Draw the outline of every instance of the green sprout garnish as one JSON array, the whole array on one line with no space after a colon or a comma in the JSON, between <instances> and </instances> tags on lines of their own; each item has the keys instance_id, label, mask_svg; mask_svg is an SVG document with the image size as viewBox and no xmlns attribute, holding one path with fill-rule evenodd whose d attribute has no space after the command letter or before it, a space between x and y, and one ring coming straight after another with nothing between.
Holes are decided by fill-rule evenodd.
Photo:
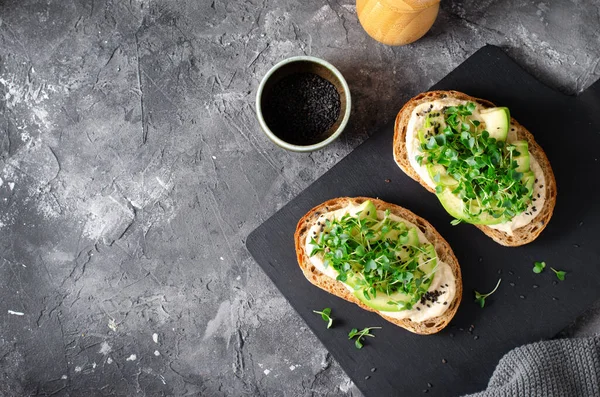
<instances>
[{"instance_id":1,"label":"green sprout garnish","mask_svg":"<svg viewBox=\"0 0 600 397\"><path fill-rule=\"evenodd\" d=\"M544 262L536 262L538 261L534 262L533 272L537 274L541 273L545 268L546 267L546 263Z\"/></svg>"},{"instance_id":2,"label":"green sprout garnish","mask_svg":"<svg viewBox=\"0 0 600 397\"><path fill-rule=\"evenodd\" d=\"M501 282L501 279L499 279L494 289L490 292L486 294L482 294L477 291L474 291L475 295L475 302L479 303L482 309L483 308L485 304L485 299L494 293L498 288Z\"/></svg>"},{"instance_id":3,"label":"green sprout garnish","mask_svg":"<svg viewBox=\"0 0 600 397\"><path fill-rule=\"evenodd\" d=\"M565 278L566 272L564 271L557 270L551 267L551 270L555 273L557 278L561 281L563 281Z\"/></svg>"},{"instance_id":4,"label":"green sprout garnish","mask_svg":"<svg viewBox=\"0 0 600 397\"><path fill-rule=\"evenodd\" d=\"M352 339L355 337L357 337L355 341L355 347L360 350L363 346L362 338L367 336L370 337L376 337L370 333L370 330L377 329L381 329L381 327L368 327L366 328L365 328L360 331L357 330L359 329L354 328L350 331L348 335L348 339Z\"/></svg>"},{"instance_id":5,"label":"green sprout garnish","mask_svg":"<svg viewBox=\"0 0 600 397\"><path fill-rule=\"evenodd\" d=\"M321 311L319 311L313 310L314 313L321 315L322 319L326 322L327 322L327 329L328 329L332 326L333 322L333 318L330 316L331 312L331 308L326 308Z\"/></svg>"}]
</instances>

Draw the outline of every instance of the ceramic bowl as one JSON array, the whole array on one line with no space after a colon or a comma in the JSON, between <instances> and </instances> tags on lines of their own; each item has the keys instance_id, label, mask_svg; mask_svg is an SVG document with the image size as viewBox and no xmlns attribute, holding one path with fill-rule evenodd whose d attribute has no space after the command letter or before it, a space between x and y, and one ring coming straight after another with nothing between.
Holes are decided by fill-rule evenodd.
<instances>
[{"instance_id":1,"label":"ceramic bowl","mask_svg":"<svg viewBox=\"0 0 600 397\"><path fill-rule=\"evenodd\" d=\"M256 113L261 128L268 138L277 145L287 150L298 152L308 152L321 149L338 138L346 126L349 119L351 108L351 97L349 88L346 81L338 69L328 62L322 59L310 56L296 56L284 60L278 63L269 70L260 83L256 96ZM340 112L337 119L330 129L323 134L326 138L316 143L304 145L294 144L285 141L269 128L263 116L264 101L268 100L269 92L278 81L294 73L314 73L327 80L334 85L339 94L340 100Z\"/></svg>"}]
</instances>

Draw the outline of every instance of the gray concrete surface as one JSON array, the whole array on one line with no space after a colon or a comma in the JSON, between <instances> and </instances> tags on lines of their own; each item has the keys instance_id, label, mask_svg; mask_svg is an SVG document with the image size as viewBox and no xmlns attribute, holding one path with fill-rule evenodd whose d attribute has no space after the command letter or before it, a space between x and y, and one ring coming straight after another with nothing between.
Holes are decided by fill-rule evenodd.
<instances>
[{"instance_id":1,"label":"gray concrete surface","mask_svg":"<svg viewBox=\"0 0 600 397\"><path fill-rule=\"evenodd\" d=\"M537 2L514 0L443 0L441 12L432 30L417 43L401 48L389 48L372 41L359 26L352 0L321 1L313 0L29 1L3 0L0 9L0 395L110 396L115 395L294 396L361 395L251 258L243 245L248 233L388 121L411 95L428 88L487 42L500 46L539 79L563 92L576 94L600 77L600 1ZM297 53L323 57L338 66L350 83L354 104L350 126L340 140L324 150L308 154L291 154L273 146L259 131L253 112L255 90L262 75L277 61ZM567 330L565 335L584 335L600 331L599 305Z\"/></svg>"}]
</instances>

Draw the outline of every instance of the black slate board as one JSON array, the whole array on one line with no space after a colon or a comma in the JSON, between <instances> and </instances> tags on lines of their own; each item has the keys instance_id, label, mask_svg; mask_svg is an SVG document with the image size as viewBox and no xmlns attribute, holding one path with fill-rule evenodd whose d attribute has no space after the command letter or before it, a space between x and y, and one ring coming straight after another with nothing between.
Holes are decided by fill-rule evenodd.
<instances>
[{"instance_id":1,"label":"black slate board","mask_svg":"<svg viewBox=\"0 0 600 397\"><path fill-rule=\"evenodd\" d=\"M600 81L576 98L563 95L540 83L522 69L497 47L486 46L473 55L431 89L455 89L509 107L513 116L530 130L546 152L553 166L558 186L558 198L554 216L546 229L536 241L524 247L508 248L499 246L471 225L451 226L449 218L435 197L405 175L394 162L392 156L393 121L351 153L272 217L251 233L247 240L247 247L254 258L366 396L422 395L424 389L430 389L428 395L446 396L459 395L484 389L499 359L512 348L522 344L553 337L600 297L600 245L598 241L600 221L600 203L597 198L600 166ZM418 336L390 324L378 316L320 290L307 282L296 263L293 235L298 219L314 206L332 197L360 195L376 197L405 207L429 220L453 247L462 267L464 290L462 303L451 325L434 336ZM362 350L356 350L346 336L351 327L383 326ZM568 271L565 282L557 282L550 269L539 275L532 273L532 263L542 259L550 266ZM473 290L490 291L500 276L504 281L483 310L473 302ZM326 331L323 321L311 311L330 306L337 320L335 328ZM473 333L467 331L474 324Z\"/></svg>"}]
</instances>

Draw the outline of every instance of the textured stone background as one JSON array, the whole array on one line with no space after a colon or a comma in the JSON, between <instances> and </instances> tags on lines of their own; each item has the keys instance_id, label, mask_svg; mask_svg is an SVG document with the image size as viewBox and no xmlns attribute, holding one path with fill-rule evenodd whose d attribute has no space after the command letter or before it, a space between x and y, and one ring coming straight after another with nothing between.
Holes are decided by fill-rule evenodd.
<instances>
[{"instance_id":1,"label":"textured stone background","mask_svg":"<svg viewBox=\"0 0 600 397\"><path fill-rule=\"evenodd\" d=\"M389 120L409 97L428 88L486 43L499 45L540 80L561 91L576 94L600 77L600 1L444 0L437 22L423 39L407 47L391 48L373 42L358 25L352 0L320 1L314 0L28 1L6 0L0 2L0 373L0 395L179 395L262 395L275 396L360 394L251 258L243 245L247 234ZM350 84L354 104L350 127L338 141L322 151L306 154L289 153L277 148L260 134L253 112L255 90L263 74L277 61L299 53L323 57L338 66ZM584 335L600 331L600 314L596 308L565 331L565 335Z\"/></svg>"}]
</instances>

